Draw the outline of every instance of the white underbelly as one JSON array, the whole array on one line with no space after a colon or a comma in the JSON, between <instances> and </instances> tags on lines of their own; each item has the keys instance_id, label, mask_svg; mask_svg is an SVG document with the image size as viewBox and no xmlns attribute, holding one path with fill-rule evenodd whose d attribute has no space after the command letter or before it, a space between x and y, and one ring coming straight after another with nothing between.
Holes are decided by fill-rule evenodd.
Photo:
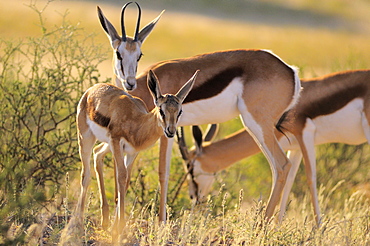
<instances>
[{"instance_id":1,"label":"white underbelly","mask_svg":"<svg viewBox=\"0 0 370 246\"><path fill-rule=\"evenodd\" d=\"M213 97L202 100L198 100L190 103L183 104L183 114L180 119L179 126L193 125L197 125L215 123L221 123L227 121L236 117L240 114L237 106L237 102L243 92L243 86L242 82L240 78L235 78L222 92L217 95Z\"/></svg>"},{"instance_id":2,"label":"white underbelly","mask_svg":"<svg viewBox=\"0 0 370 246\"><path fill-rule=\"evenodd\" d=\"M99 125L93 121L88 118L90 117L87 117L87 124L88 124L90 129L95 137L101 142L109 143L109 134L106 128Z\"/></svg>"},{"instance_id":3,"label":"white underbelly","mask_svg":"<svg viewBox=\"0 0 370 246\"><path fill-rule=\"evenodd\" d=\"M364 132L362 122L363 121L362 114L364 105L362 99L355 99L339 110L334 113L317 117L312 120L314 125L315 125L314 140L315 145L318 145L328 143L342 143L356 145L363 143L367 141ZM280 144L284 150L294 150L299 148L298 143L292 134L288 133L287 135L290 141L290 143L284 135L279 141Z\"/></svg>"},{"instance_id":4,"label":"white underbelly","mask_svg":"<svg viewBox=\"0 0 370 246\"><path fill-rule=\"evenodd\" d=\"M332 114L318 117L312 120L316 126L315 139L315 145L326 143L338 142L342 143L358 145L366 141L366 139L362 124L362 115L364 104L363 99L355 99L349 103L344 107L338 111Z\"/></svg>"},{"instance_id":5,"label":"white underbelly","mask_svg":"<svg viewBox=\"0 0 370 246\"><path fill-rule=\"evenodd\" d=\"M108 143L109 145L110 141L110 137L107 128L101 126L91 120L87 117L87 123L89 126L91 131L98 141ZM125 138L121 137L120 142L120 144L124 153L132 154L138 152Z\"/></svg>"}]
</instances>

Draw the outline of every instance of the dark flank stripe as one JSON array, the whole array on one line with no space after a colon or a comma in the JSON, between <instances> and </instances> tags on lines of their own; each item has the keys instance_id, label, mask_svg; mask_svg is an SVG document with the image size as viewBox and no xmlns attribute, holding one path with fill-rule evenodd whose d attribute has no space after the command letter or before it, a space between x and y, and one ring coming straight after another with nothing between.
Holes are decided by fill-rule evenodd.
<instances>
[{"instance_id":1,"label":"dark flank stripe","mask_svg":"<svg viewBox=\"0 0 370 246\"><path fill-rule=\"evenodd\" d=\"M183 103L188 103L199 100L210 98L215 96L222 92L231 82L234 78L243 76L243 69L239 67L232 67L224 70L205 81L198 87L192 89Z\"/></svg>"},{"instance_id":2,"label":"dark flank stripe","mask_svg":"<svg viewBox=\"0 0 370 246\"><path fill-rule=\"evenodd\" d=\"M344 89L346 90L341 90L336 93L324 98L319 101L315 101L308 105L302 110L306 115L308 117L312 119L323 115L327 115L331 114L347 105L351 101L365 94L367 88L360 84L349 88Z\"/></svg>"},{"instance_id":3,"label":"dark flank stripe","mask_svg":"<svg viewBox=\"0 0 370 246\"><path fill-rule=\"evenodd\" d=\"M364 85L360 84L347 88L343 88L339 90L335 93L331 95L324 97L319 97L315 100L309 101L310 95L313 90L310 86L315 86L315 82L302 83L303 87L304 88L301 95L301 102L299 101L297 105L292 109L283 114L276 126L279 131L283 130L283 131L287 130L294 129L294 125L299 124L305 124L307 118L314 119L318 117L331 114L341 109L354 99L359 98L363 96L367 93L367 89Z\"/></svg>"},{"instance_id":4,"label":"dark flank stripe","mask_svg":"<svg viewBox=\"0 0 370 246\"><path fill-rule=\"evenodd\" d=\"M99 125L103 127L107 127L108 126L110 122L110 118L105 116L104 116L98 112L96 110L93 116L93 121Z\"/></svg>"}]
</instances>

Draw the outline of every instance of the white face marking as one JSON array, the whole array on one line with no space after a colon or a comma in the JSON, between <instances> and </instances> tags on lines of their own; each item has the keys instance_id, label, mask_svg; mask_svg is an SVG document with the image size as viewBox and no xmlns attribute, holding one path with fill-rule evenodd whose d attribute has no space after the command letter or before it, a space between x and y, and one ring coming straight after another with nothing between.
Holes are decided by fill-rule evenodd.
<instances>
[{"instance_id":1,"label":"white face marking","mask_svg":"<svg viewBox=\"0 0 370 246\"><path fill-rule=\"evenodd\" d=\"M197 197L198 195L199 200L207 196L210 192L213 184L215 180L215 178L214 174L203 171L203 170L199 161L195 160L194 163L194 168L193 172L194 182L196 183L197 187L197 188L193 185L189 185L189 193L194 196L196 191L198 192Z\"/></svg>"},{"instance_id":2,"label":"white face marking","mask_svg":"<svg viewBox=\"0 0 370 246\"><path fill-rule=\"evenodd\" d=\"M120 143L125 153L132 154L139 152L128 142L128 140L127 142L125 138L121 138Z\"/></svg>"},{"instance_id":3,"label":"white face marking","mask_svg":"<svg viewBox=\"0 0 370 246\"><path fill-rule=\"evenodd\" d=\"M114 61L115 73L118 78L125 89L130 91L136 88L136 74L139 60L141 56L140 42L133 42L136 47L135 49L129 50L126 49L126 43L122 42L115 52L114 57ZM118 86L121 87L123 86Z\"/></svg>"},{"instance_id":4,"label":"white face marking","mask_svg":"<svg viewBox=\"0 0 370 246\"><path fill-rule=\"evenodd\" d=\"M159 108L160 118L161 127L162 127L165 134L168 138L173 138L176 133L176 132L178 121L182 114L182 108L181 104L179 104L177 100L174 99L174 96L170 96L168 95L164 97L166 102L161 104L161 105L156 106Z\"/></svg>"},{"instance_id":5,"label":"white face marking","mask_svg":"<svg viewBox=\"0 0 370 246\"><path fill-rule=\"evenodd\" d=\"M211 123L221 123L234 118L239 115L239 111L237 105L238 98L240 98L243 92L244 87L240 78L235 78L221 93L213 97L202 100L197 101L183 104L183 114L179 122L179 126L194 125L206 124Z\"/></svg>"}]
</instances>

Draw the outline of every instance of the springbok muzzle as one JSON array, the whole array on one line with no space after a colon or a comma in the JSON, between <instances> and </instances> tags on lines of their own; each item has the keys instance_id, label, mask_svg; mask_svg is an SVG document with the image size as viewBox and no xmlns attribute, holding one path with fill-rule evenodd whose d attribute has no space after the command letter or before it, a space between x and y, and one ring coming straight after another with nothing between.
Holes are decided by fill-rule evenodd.
<instances>
[{"instance_id":1,"label":"springbok muzzle","mask_svg":"<svg viewBox=\"0 0 370 246\"><path fill-rule=\"evenodd\" d=\"M169 138L173 138L175 136L176 132L176 128L172 127L167 127L165 131L166 137Z\"/></svg>"},{"instance_id":2,"label":"springbok muzzle","mask_svg":"<svg viewBox=\"0 0 370 246\"><path fill-rule=\"evenodd\" d=\"M127 77L125 82L124 83L124 87L127 89L125 90L131 91L135 89L136 87L136 78L132 76L128 77Z\"/></svg>"}]
</instances>

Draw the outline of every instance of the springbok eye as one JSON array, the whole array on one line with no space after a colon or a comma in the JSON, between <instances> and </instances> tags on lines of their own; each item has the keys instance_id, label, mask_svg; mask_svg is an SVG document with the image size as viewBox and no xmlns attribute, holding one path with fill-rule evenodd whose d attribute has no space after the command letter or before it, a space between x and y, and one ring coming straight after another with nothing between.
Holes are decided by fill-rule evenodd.
<instances>
[{"instance_id":1,"label":"springbok eye","mask_svg":"<svg viewBox=\"0 0 370 246\"><path fill-rule=\"evenodd\" d=\"M121 54L117 51L116 50L117 59L121 61L122 59L122 58Z\"/></svg>"},{"instance_id":2,"label":"springbok eye","mask_svg":"<svg viewBox=\"0 0 370 246\"><path fill-rule=\"evenodd\" d=\"M141 52L137 60L137 62L140 61L140 60L143 55Z\"/></svg>"},{"instance_id":3,"label":"springbok eye","mask_svg":"<svg viewBox=\"0 0 370 246\"><path fill-rule=\"evenodd\" d=\"M186 165L188 170L191 168L191 165L189 161Z\"/></svg>"}]
</instances>

